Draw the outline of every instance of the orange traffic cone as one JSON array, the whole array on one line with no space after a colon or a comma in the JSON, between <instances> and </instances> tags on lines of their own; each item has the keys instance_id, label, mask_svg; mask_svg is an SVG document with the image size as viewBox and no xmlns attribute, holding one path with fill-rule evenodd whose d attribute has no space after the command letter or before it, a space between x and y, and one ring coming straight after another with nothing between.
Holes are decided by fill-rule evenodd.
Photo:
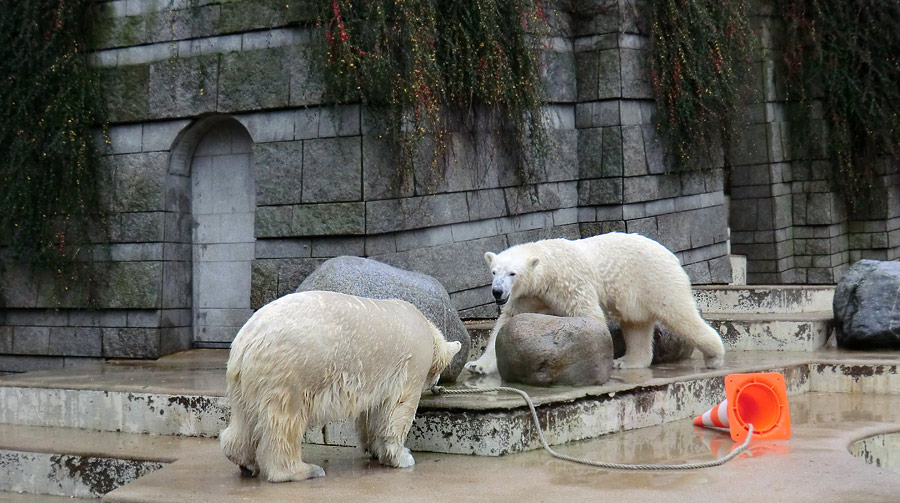
<instances>
[{"instance_id":1,"label":"orange traffic cone","mask_svg":"<svg viewBox=\"0 0 900 503\"><path fill-rule=\"evenodd\" d=\"M784 377L778 373L757 373L755 374L730 374L725 378L726 400L715 406L694 420L696 426L728 428L734 441L741 442L745 439L750 425L754 428L753 439L765 440L784 439L791 437L790 418Z\"/></svg>"}]
</instances>

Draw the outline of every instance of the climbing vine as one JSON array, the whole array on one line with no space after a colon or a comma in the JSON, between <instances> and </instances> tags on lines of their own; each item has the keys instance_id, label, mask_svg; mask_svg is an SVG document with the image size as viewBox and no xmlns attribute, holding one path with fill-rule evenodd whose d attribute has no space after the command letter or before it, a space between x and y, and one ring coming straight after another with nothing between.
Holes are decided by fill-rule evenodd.
<instances>
[{"instance_id":1,"label":"climbing vine","mask_svg":"<svg viewBox=\"0 0 900 503\"><path fill-rule=\"evenodd\" d=\"M781 10L786 28L785 58L789 99L798 103L793 113L795 147L812 144L826 144L830 167L829 176L835 188L842 193L850 209L865 211L876 192L872 190L874 177L890 169L891 156L895 164L900 156L900 32L900 2L873 0L788 0ZM815 127L824 122L827 127Z\"/></svg>"},{"instance_id":2,"label":"climbing vine","mask_svg":"<svg viewBox=\"0 0 900 503\"><path fill-rule=\"evenodd\" d=\"M94 137L95 128L104 122L104 106L97 77L86 63L86 23L91 15L91 0L0 0L0 104L0 151L4 157L0 161L0 243L14 259L21 259L52 271L60 276L69 274L80 247L85 243L89 225L100 216L99 179L99 159Z\"/></svg>"},{"instance_id":3,"label":"climbing vine","mask_svg":"<svg viewBox=\"0 0 900 503\"><path fill-rule=\"evenodd\" d=\"M319 0L318 66L328 100L339 103L360 102L373 111L380 134L402 151L398 161L405 169L419 155L424 144L434 166L447 149L448 133L462 125L470 127L486 117L491 133L503 133L521 162L540 159L546 147L546 138L543 126L540 47L547 25L542 6L532 0L464 0L449 2L437 0L373 1Z\"/></svg>"},{"instance_id":4,"label":"climbing vine","mask_svg":"<svg viewBox=\"0 0 900 503\"><path fill-rule=\"evenodd\" d=\"M720 152L724 153L726 166L729 161L727 147L735 133L738 114L746 101L751 43L749 21L749 3L745 0L661 0L650 2L651 20L651 75L657 108L656 123L677 168L689 169L710 167Z\"/></svg>"}]
</instances>

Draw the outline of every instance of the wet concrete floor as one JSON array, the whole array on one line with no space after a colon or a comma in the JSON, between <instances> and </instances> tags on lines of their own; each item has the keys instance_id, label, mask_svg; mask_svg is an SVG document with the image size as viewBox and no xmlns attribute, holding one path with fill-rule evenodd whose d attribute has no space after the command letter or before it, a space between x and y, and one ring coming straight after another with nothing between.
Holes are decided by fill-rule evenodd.
<instances>
[{"instance_id":1,"label":"wet concrete floor","mask_svg":"<svg viewBox=\"0 0 900 503\"><path fill-rule=\"evenodd\" d=\"M309 445L303 459L323 466L327 474L323 479L274 485L255 478L240 478L238 468L224 458L215 441L209 441L190 456L106 495L111 502L236 502L372 501L387 502L430 501L555 502L559 501L672 502L895 502L900 500L900 476L852 457L847 448L851 442L874 434L900 430L900 396L809 393L790 398L793 434L789 440L751 443L752 451L720 467L690 471L662 472L627 472L603 470L556 460L542 450L496 458L423 453L415 453L417 465L408 469L385 468L368 459L357 449ZM734 445L726 434L693 426L690 421L678 421L558 447L560 452L599 460L629 463L678 463L704 461L723 456Z\"/></svg>"},{"instance_id":2,"label":"wet concrete floor","mask_svg":"<svg viewBox=\"0 0 900 503\"><path fill-rule=\"evenodd\" d=\"M720 467L694 471L658 472L624 472L603 470L556 460L541 450L495 458L415 452L416 467L401 470L382 467L354 448L309 445L304 447L304 460L324 466L327 476L313 481L278 484L240 477L238 469L224 458L216 440L199 439L171 465L107 494L106 500L116 502L208 502L223 503L255 501L493 501L603 501L628 502L647 501L686 502L715 501L744 502L900 502L900 475L863 462L849 453L848 446L855 441L875 434L900 431L900 393L887 389L886 394L834 393L808 393L790 396L793 435L788 441L754 442L752 452ZM76 389L97 389L221 396L224 392L224 371L227 350L201 350L170 356L154 362L118 361L95 367L0 377L0 385ZM694 426L687 419L557 447L560 452L604 461L628 463L677 463L705 461L725 455L734 444L727 435ZM617 371L611 382L591 393L677 381L693 375L711 376L820 362L833 362L848 365L898 365L900 352L866 353L825 350L813 353L765 352L729 352L724 369L705 370L700 359L643 370ZM537 393L538 402L572 398L582 390L552 389ZM467 407L493 400L491 408L504 407L503 398L474 396ZM427 397L435 406L460 407L466 402L439 402L449 397ZM496 385L489 380L471 380L475 385ZM514 397L508 406L522 406Z\"/></svg>"}]
</instances>

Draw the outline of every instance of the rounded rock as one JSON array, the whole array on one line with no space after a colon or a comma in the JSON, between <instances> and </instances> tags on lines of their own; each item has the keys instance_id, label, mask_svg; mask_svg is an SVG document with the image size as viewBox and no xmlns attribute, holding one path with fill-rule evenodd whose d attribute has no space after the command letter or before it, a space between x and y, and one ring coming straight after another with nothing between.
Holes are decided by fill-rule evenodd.
<instances>
[{"instance_id":1,"label":"rounded rock","mask_svg":"<svg viewBox=\"0 0 900 503\"><path fill-rule=\"evenodd\" d=\"M606 325L589 318L561 317L530 313L515 315L499 332L496 343L498 368L503 380L537 386L578 386L599 385L609 381L613 362L613 344Z\"/></svg>"},{"instance_id":2,"label":"rounded rock","mask_svg":"<svg viewBox=\"0 0 900 503\"><path fill-rule=\"evenodd\" d=\"M900 262L892 261L881 261L864 259L857 262L845 273L835 290L833 304L836 340L839 347L850 349L900 349L900 311L896 308L900 303Z\"/></svg>"},{"instance_id":3,"label":"rounded rock","mask_svg":"<svg viewBox=\"0 0 900 503\"><path fill-rule=\"evenodd\" d=\"M450 364L441 374L440 382L453 382L461 371L467 359L471 342L469 334L452 304L448 292L436 279L426 274L404 270L370 259L352 256L341 256L327 260L305 279L296 290L296 292L319 290L329 291L376 299L399 299L409 302L421 311L423 315L437 327L448 341L459 341L462 347Z\"/></svg>"}]
</instances>

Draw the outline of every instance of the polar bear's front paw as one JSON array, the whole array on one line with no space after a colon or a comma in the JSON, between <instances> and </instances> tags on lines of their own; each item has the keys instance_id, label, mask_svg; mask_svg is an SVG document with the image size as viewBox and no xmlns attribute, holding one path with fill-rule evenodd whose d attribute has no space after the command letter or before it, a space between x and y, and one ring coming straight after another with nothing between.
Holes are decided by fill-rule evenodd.
<instances>
[{"instance_id":1,"label":"polar bear's front paw","mask_svg":"<svg viewBox=\"0 0 900 503\"><path fill-rule=\"evenodd\" d=\"M490 362L484 362L480 360L472 361L465 364L465 369L474 374L480 375L493 374L497 372L497 368L496 361Z\"/></svg>"}]
</instances>

